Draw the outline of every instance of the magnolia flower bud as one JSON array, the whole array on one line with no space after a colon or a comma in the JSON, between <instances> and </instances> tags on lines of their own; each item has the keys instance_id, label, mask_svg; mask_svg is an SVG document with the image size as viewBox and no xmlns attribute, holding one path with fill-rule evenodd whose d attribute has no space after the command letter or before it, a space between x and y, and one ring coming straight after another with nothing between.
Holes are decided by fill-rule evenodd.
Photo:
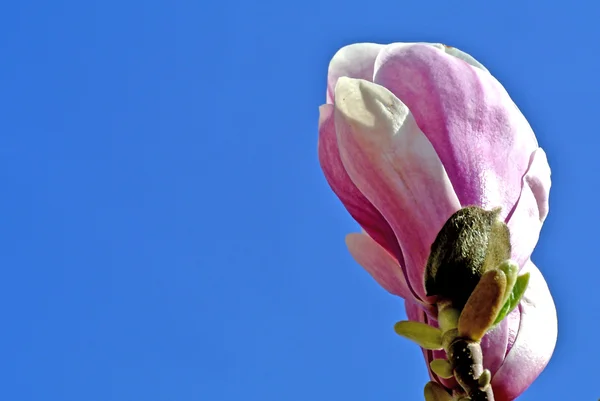
<instances>
[{"instance_id":1,"label":"magnolia flower bud","mask_svg":"<svg viewBox=\"0 0 600 401\"><path fill-rule=\"evenodd\" d=\"M320 107L318 153L324 174L332 189L364 232L347 235L346 242L353 257L386 290L405 299L406 312L409 320L449 331L441 340L451 340L457 317L452 313L438 321L438 300L463 306L483 273L505 259L513 261L498 268L507 276L502 300L504 304L491 330L486 332L481 342L484 367L488 369L494 394L496 401L509 401L519 396L543 370L552 355L557 335L556 310L542 274L530 259L549 208L550 171L545 155L528 123L500 83L474 58L460 50L439 44L407 43L382 44L360 43L341 48L329 64L326 104ZM440 377L430 370L431 379L438 383L427 388L428 400L444 400L458 384ZM403 335L420 338L429 331L418 325L403 325L395 328ZM473 315L463 323L463 329L474 333L490 321ZM428 350L423 352L427 363L445 356L443 350ZM471 224L478 226L477 230L458 230ZM478 243L477 250L467 250L469 243ZM470 212L469 206L478 206L483 212ZM455 213L457 217L445 228L446 223ZM463 241L457 249L452 240ZM490 381L487 372L482 382Z\"/></svg>"},{"instance_id":2,"label":"magnolia flower bud","mask_svg":"<svg viewBox=\"0 0 600 401\"><path fill-rule=\"evenodd\" d=\"M499 219L500 209L488 211L476 206L470 206L461 209L452 215L443 226L432 245L425 272L425 287L427 296L437 296L451 300L455 308L462 309L483 274L491 269L495 268L503 261L510 258L511 248L509 231L505 223Z\"/></svg>"}]
</instances>

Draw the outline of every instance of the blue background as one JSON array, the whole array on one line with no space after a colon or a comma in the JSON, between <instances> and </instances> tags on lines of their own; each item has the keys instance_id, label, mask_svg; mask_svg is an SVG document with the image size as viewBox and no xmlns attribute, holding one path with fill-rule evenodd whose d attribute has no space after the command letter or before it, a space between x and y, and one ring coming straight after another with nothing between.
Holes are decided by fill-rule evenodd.
<instances>
[{"instance_id":1,"label":"blue background","mask_svg":"<svg viewBox=\"0 0 600 401\"><path fill-rule=\"evenodd\" d=\"M551 210L534 257L546 277L559 309L559 340L552 362L521 400L597 399L598 317L598 205L599 37L598 5L543 1L330 1L124 1L4 1L0 18L0 261L2 275L0 281L0 399L8 401L187 401L238 401L421 400L427 370L417 347L393 333L392 324L404 318L402 301L386 293L350 258L343 237L358 228L325 183L316 156L318 105L324 102L327 62L338 48L352 42L434 41L456 46L478 58L500 79L533 126L553 168Z\"/></svg>"}]
</instances>

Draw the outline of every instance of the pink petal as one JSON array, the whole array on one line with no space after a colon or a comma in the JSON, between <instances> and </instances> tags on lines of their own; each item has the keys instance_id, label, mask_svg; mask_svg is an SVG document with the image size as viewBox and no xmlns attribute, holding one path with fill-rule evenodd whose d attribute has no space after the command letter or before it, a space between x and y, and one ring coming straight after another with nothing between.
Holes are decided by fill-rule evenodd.
<instances>
[{"instance_id":1,"label":"pink petal","mask_svg":"<svg viewBox=\"0 0 600 401\"><path fill-rule=\"evenodd\" d=\"M327 84L327 103L333 103L335 85L338 79L343 76L371 81L373 81L374 69L375 61L378 54L386 45L371 43L357 43L342 47L333 57L329 65ZM422 43L439 49L472 65L485 71L488 71L485 67L470 55L456 48L436 43ZM413 43L396 43L395 46L410 45Z\"/></svg>"},{"instance_id":2,"label":"pink petal","mask_svg":"<svg viewBox=\"0 0 600 401\"><path fill-rule=\"evenodd\" d=\"M499 325L485 335L481 341L481 345L484 358L483 362L485 368L490 370L493 376L498 371L504 359L508 342L509 322L505 318Z\"/></svg>"},{"instance_id":3,"label":"pink petal","mask_svg":"<svg viewBox=\"0 0 600 401\"><path fill-rule=\"evenodd\" d=\"M330 62L327 81L327 103L333 103L334 91L338 79L343 76L353 78L363 79L371 81L373 80L374 63L377 55L384 45L372 43L357 43L342 47L333 57Z\"/></svg>"},{"instance_id":4,"label":"pink petal","mask_svg":"<svg viewBox=\"0 0 600 401\"><path fill-rule=\"evenodd\" d=\"M335 96L335 124L342 163L351 179L359 190L383 215L394 231L403 252L405 269L410 286L421 300L427 300L424 288L424 271L431 244L445 221L460 207L458 200L442 164L431 144L420 130L407 107L385 88L367 81L342 77L338 80Z\"/></svg>"},{"instance_id":5,"label":"pink petal","mask_svg":"<svg viewBox=\"0 0 600 401\"><path fill-rule=\"evenodd\" d=\"M487 208L503 206L503 218L511 211L521 192L521 179L528 167L530 155L538 146L531 128L500 83L487 72L434 47L420 44L406 45L391 44L380 51L375 63L375 83L386 87L407 105L414 115L417 122L437 152L453 185L462 206L474 204Z\"/></svg>"},{"instance_id":6,"label":"pink petal","mask_svg":"<svg viewBox=\"0 0 600 401\"><path fill-rule=\"evenodd\" d=\"M521 266L529 259L537 243L542 225L547 215L549 207L548 200L551 183L550 170L545 153L542 148L538 148L531 157L531 165L522 180L523 186L522 192L513 212L509 219L508 224L511 233L512 253L511 258Z\"/></svg>"},{"instance_id":7,"label":"pink petal","mask_svg":"<svg viewBox=\"0 0 600 401\"><path fill-rule=\"evenodd\" d=\"M389 224L381 214L356 187L348 175L341 161L338 146L335 130L332 105L321 105L320 110L318 152L321 166L329 185L351 215L372 238L398 259L399 263L403 263L403 257L394 233Z\"/></svg>"},{"instance_id":8,"label":"pink petal","mask_svg":"<svg viewBox=\"0 0 600 401\"><path fill-rule=\"evenodd\" d=\"M389 292L405 299L412 299L414 297L408 286L402 270L397 260L392 255L366 234L360 233L351 233L346 236L346 244L351 254L359 265L360 265L385 289Z\"/></svg>"},{"instance_id":9,"label":"pink petal","mask_svg":"<svg viewBox=\"0 0 600 401\"><path fill-rule=\"evenodd\" d=\"M520 322L521 316L520 308L515 308L505 319L508 323L507 322L508 332L508 341L505 355L509 353L513 346L517 336L518 330L520 326Z\"/></svg>"},{"instance_id":10,"label":"pink petal","mask_svg":"<svg viewBox=\"0 0 600 401\"><path fill-rule=\"evenodd\" d=\"M557 322L555 305L546 283L543 277L535 265L529 260L522 272L530 272L531 276L529 285L519 306L521 315L520 324L514 344L505 359L504 363L493 378L492 383L497 401L506 401L513 400L529 387L546 366L550 359L556 343L557 333Z\"/></svg>"}]
</instances>

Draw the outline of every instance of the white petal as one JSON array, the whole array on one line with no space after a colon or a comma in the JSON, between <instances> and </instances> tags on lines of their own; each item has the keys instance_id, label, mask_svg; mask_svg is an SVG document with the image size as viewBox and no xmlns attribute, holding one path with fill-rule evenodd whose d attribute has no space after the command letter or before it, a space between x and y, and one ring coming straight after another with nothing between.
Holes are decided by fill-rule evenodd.
<instances>
[{"instance_id":1,"label":"white petal","mask_svg":"<svg viewBox=\"0 0 600 401\"><path fill-rule=\"evenodd\" d=\"M336 85L335 102L335 123L342 162L351 179L360 191L382 214L394 231L404 254L403 269L411 287L421 300L426 300L423 281L425 266L430 247L438 232L446 221L460 206L446 172L430 142L420 130L407 107L387 89L367 81L341 77Z\"/></svg>"},{"instance_id":2,"label":"white petal","mask_svg":"<svg viewBox=\"0 0 600 401\"><path fill-rule=\"evenodd\" d=\"M385 45L373 43L358 43L345 46L338 50L330 62L329 66L327 84L327 103L333 103L334 90L338 80L341 77L347 77L367 80L372 81L373 77L374 63L378 53Z\"/></svg>"}]
</instances>

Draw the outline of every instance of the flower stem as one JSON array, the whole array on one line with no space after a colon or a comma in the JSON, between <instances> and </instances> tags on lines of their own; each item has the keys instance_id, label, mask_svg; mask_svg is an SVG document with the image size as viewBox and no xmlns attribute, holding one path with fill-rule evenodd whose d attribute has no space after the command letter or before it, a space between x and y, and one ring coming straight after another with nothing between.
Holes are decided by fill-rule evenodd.
<instances>
[{"instance_id":1,"label":"flower stem","mask_svg":"<svg viewBox=\"0 0 600 401\"><path fill-rule=\"evenodd\" d=\"M494 401L494 396L491 384L491 375L489 370L483 368L483 356L480 342L461 337L455 337L445 349L450 363L453 369L455 378L466 394L471 401Z\"/></svg>"}]
</instances>

